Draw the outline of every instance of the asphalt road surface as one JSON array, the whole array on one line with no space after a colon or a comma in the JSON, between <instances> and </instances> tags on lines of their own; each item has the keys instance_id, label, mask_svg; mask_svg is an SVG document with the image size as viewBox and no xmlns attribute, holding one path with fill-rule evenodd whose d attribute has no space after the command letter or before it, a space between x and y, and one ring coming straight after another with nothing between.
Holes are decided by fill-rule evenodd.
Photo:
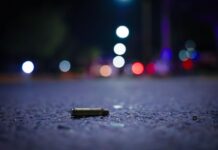
<instances>
[{"instance_id":1,"label":"asphalt road surface","mask_svg":"<svg viewBox=\"0 0 218 150\"><path fill-rule=\"evenodd\" d=\"M48 80L26 81L11 83L0 83L0 150L42 150L49 149L53 150L94 149L163 149L182 149L186 150L191 149L218 149L218 78L198 77L175 77L162 79L154 78L125 78L84 80L86 79L74 80L54 81ZM107 117L95 117L76 119L72 119L69 110L75 107L102 107L110 110L110 115Z\"/></svg>"}]
</instances>

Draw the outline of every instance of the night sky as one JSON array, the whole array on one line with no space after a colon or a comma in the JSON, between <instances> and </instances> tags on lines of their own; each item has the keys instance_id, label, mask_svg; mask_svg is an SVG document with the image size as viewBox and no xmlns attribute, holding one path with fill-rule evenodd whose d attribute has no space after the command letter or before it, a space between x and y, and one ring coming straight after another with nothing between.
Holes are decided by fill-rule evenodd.
<instances>
[{"instance_id":1,"label":"night sky","mask_svg":"<svg viewBox=\"0 0 218 150\"><path fill-rule=\"evenodd\" d=\"M62 24L64 24L65 35L65 39L73 43L76 48L85 47L98 47L102 50L104 54L108 54L112 53L112 49L114 44L119 41L115 34L115 30L118 26L123 24L127 25L132 29L131 32L132 35L129 40L138 34L140 25L140 15L138 2L131 2L131 4L118 3L117 1L107 1L97 0L93 1L81 0L65 2L30 1L26 2L19 1L10 1L4 2L1 6L2 23L1 28L3 35L4 40L12 42L13 36L16 36L18 32L35 32L35 26L38 26L40 32L40 22L36 22L45 19L53 15L58 17ZM36 17L41 17L41 20L40 20Z\"/></svg>"}]
</instances>

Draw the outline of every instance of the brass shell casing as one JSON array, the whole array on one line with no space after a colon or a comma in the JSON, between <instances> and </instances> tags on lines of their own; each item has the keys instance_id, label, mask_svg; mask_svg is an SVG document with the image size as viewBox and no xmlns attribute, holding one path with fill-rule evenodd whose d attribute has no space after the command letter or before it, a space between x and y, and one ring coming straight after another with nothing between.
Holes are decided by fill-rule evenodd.
<instances>
[{"instance_id":1,"label":"brass shell casing","mask_svg":"<svg viewBox=\"0 0 218 150\"><path fill-rule=\"evenodd\" d=\"M102 108L75 108L73 109L72 109L71 113L72 117L77 118L84 117L99 116L107 116L109 115L109 111Z\"/></svg>"}]
</instances>

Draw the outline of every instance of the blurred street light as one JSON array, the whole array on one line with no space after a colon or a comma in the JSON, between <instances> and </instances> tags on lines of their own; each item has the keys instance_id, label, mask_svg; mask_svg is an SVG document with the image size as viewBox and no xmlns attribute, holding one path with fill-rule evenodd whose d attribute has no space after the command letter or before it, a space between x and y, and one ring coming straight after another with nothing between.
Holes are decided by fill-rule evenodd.
<instances>
[{"instance_id":1,"label":"blurred street light","mask_svg":"<svg viewBox=\"0 0 218 150\"><path fill-rule=\"evenodd\" d=\"M123 5L127 5L131 4L132 0L114 0L117 4L123 6Z\"/></svg>"},{"instance_id":2,"label":"blurred street light","mask_svg":"<svg viewBox=\"0 0 218 150\"><path fill-rule=\"evenodd\" d=\"M127 38L129 34L129 29L125 26L121 25L123 26L119 26L116 30L116 35L120 38Z\"/></svg>"},{"instance_id":3,"label":"blurred street light","mask_svg":"<svg viewBox=\"0 0 218 150\"><path fill-rule=\"evenodd\" d=\"M117 0L115 1L122 2L126 2L124 3L129 2L133 0Z\"/></svg>"},{"instance_id":4,"label":"blurred street light","mask_svg":"<svg viewBox=\"0 0 218 150\"><path fill-rule=\"evenodd\" d=\"M196 43L192 40L188 40L187 42L186 40L185 46L187 50L191 51L195 49L196 47Z\"/></svg>"},{"instance_id":5,"label":"blurred street light","mask_svg":"<svg viewBox=\"0 0 218 150\"><path fill-rule=\"evenodd\" d=\"M70 70L71 66L70 62L66 60L62 60L59 64L59 69L63 72L68 72Z\"/></svg>"},{"instance_id":6,"label":"blurred street light","mask_svg":"<svg viewBox=\"0 0 218 150\"><path fill-rule=\"evenodd\" d=\"M102 77L107 77L111 76L112 72L112 68L108 65L104 65L100 67L99 72Z\"/></svg>"},{"instance_id":7,"label":"blurred street light","mask_svg":"<svg viewBox=\"0 0 218 150\"><path fill-rule=\"evenodd\" d=\"M125 54L126 50L126 46L125 45L121 43L117 43L114 47L114 53L117 55L121 55Z\"/></svg>"},{"instance_id":8,"label":"blurred street light","mask_svg":"<svg viewBox=\"0 0 218 150\"><path fill-rule=\"evenodd\" d=\"M34 69L34 65L33 62L29 61L25 61L22 65L22 71L27 74L28 74L32 73Z\"/></svg>"},{"instance_id":9,"label":"blurred street light","mask_svg":"<svg viewBox=\"0 0 218 150\"><path fill-rule=\"evenodd\" d=\"M144 65L140 62L136 62L132 64L132 68L131 69L133 74L138 75L140 75L144 73Z\"/></svg>"},{"instance_id":10,"label":"blurred street light","mask_svg":"<svg viewBox=\"0 0 218 150\"><path fill-rule=\"evenodd\" d=\"M115 58L114 56L113 63L114 67L118 68L122 68L125 64L125 59L121 56L116 56Z\"/></svg>"}]
</instances>

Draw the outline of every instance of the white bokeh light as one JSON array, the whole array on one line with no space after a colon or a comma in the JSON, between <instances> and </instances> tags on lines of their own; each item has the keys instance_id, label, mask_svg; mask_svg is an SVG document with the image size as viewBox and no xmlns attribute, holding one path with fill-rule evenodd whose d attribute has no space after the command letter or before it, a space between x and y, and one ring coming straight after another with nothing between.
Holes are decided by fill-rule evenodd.
<instances>
[{"instance_id":1,"label":"white bokeh light","mask_svg":"<svg viewBox=\"0 0 218 150\"><path fill-rule=\"evenodd\" d=\"M59 69L63 72L68 72L69 71L71 67L71 63L70 62L66 60L62 60L59 64Z\"/></svg>"},{"instance_id":2,"label":"white bokeh light","mask_svg":"<svg viewBox=\"0 0 218 150\"><path fill-rule=\"evenodd\" d=\"M33 62L29 61L25 61L22 65L22 69L24 73L28 74L32 73L34 69L34 65Z\"/></svg>"},{"instance_id":3,"label":"white bokeh light","mask_svg":"<svg viewBox=\"0 0 218 150\"><path fill-rule=\"evenodd\" d=\"M129 33L129 29L125 26L121 25L123 26L119 26L116 30L116 35L120 38L124 38L128 37Z\"/></svg>"},{"instance_id":4,"label":"white bokeh light","mask_svg":"<svg viewBox=\"0 0 218 150\"><path fill-rule=\"evenodd\" d=\"M115 58L114 56L113 63L114 67L118 68L122 68L125 64L125 59L121 56L116 56Z\"/></svg>"},{"instance_id":5,"label":"white bokeh light","mask_svg":"<svg viewBox=\"0 0 218 150\"><path fill-rule=\"evenodd\" d=\"M122 55L125 54L126 50L126 46L125 45L121 43L117 43L114 47L114 53L118 55Z\"/></svg>"}]
</instances>

